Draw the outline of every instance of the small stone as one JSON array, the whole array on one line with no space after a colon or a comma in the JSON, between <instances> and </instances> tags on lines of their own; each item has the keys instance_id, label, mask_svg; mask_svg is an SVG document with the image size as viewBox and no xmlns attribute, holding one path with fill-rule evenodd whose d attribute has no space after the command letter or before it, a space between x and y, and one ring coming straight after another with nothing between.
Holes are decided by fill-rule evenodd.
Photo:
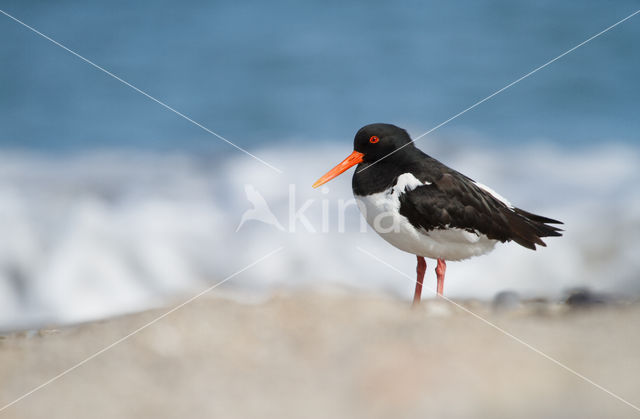
<instances>
[{"instance_id":1,"label":"small stone","mask_svg":"<svg viewBox=\"0 0 640 419\"><path fill-rule=\"evenodd\" d=\"M605 295L591 292L588 288L580 288L579 289L575 289L570 292L568 297L565 301L566 304L573 308L586 308L604 304L606 303L608 299Z\"/></svg>"},{"instance_id":2,"label":"small stone","mask_svg":"<svg viewBox=\"0 0 640 419\"><path fill-rule=\"evenodd\" d=\"M449 317L452 313L450 303L444 301L436 300L430 300L425 305L425 309L428 316L433 317Z\"/></svg>"},{"instance_id":3,"label":"small stone","mask_svg":"<svg viewBox=\"0 0 640 419\"><path fill-rule=\"evenodd\" d=\"M58 334L60 331L59 329L51 328L44 328L38 330L38 336L42 337L50 335Z\"/></svg>"},{"instance_id":4,"label":"small stone","mask_svg":"<svg viewBox=\"0 0 640 419\"><path fill-rule=\"evenodd\" d=\"M519 296L516 292L510 291L502 291L497 294L494 298L492 304L493 309L497 311L509 311L517 309L522 306L521 301Z\"/></svg>"}]
</instances>

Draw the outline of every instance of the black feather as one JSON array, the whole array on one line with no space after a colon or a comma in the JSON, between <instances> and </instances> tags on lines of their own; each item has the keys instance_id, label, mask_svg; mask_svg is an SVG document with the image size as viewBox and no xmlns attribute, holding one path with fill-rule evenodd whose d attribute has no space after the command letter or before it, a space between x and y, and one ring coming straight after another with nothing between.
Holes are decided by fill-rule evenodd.
<instances>
[{"instance_id":1,"label":"black feather","mask_svg":"<svg viewBox=\"0 0 640 419\"><path fill-rule=\"evenodd\" d=\"M399 176L405 173L410 173L426 184L400 194L400 213L408 219L411 224L426 231L437 229L456 228L483 234L489 238L503 242L513 241L525 247L535 250L537 245L546 246L541 237L562 236L561 229L550 224L563 224L559 221L534 214L518 208L510 207L479 186L471 179L441 163L409 144L386 158L377 162L366 161L358 166L352 182L354 194L362 196L384 191L394 186Z\"/></svg>"}]
</instances>

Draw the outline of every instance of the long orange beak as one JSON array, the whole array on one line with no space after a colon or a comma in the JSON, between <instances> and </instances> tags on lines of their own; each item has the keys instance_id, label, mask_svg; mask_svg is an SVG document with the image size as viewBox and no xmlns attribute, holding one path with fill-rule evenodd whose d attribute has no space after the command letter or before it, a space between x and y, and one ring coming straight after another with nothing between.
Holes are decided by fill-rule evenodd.
<instances>
[{"instance_id":1,"label":"long orange beak","mask_svg":"<svg viewBox=\"0 0 640 419\"><path fill-rule=\"evenodd\" d=\"M336 177L353 166L362 162L363 160L364 154L356 151L353 151L349 156L319 179L312 185L314 189L322 185L327 182Z\"/></svg>"}]
</instances>

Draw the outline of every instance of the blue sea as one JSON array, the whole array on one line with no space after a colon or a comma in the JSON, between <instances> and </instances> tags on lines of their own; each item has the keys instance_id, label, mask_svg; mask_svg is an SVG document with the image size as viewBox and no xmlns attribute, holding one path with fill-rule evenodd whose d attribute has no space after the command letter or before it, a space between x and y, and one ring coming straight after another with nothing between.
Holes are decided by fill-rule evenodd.
<instances>
[{"instance_id":1,"label":"blue sea","mask_svg":"<svg viewBox=\"0 0 640 419\"><path fill-rule=\"evenodd\" d=\"M275 249L284 249L214 291L247 301L264 298L279 289L347 287L409 300L413 285L357 249L362 248L413 276L415 258L390 247L372 231L361 232L359 212L353 204L339 221L339 205L352 198L348 172L319 191L310 189L312 182L351 152L354 132L371 122L394 122L416 137L639 9L637 1L544 2L487 1L435 2L228 2L115 1L96 3L73 1L3 1L0 9L281 170L280 174L6 16L0 13L0 234L0 330L88 320L162 304L214 284ZM445 293L451 297L488 299L507 288L526 296L560 298L574 286L633 297L640 292L640 158L640 15L635 16L417 141L419 148L508 197L518 207L565 221L566 234L535 253L514 245L501 245L492 255L450 265ZM248 190L259 192L285 231L253 220L238 228L243 213L251 207ZM306 215L315 232L295 213L308 201Z\"/></svg>"}]
</instances>

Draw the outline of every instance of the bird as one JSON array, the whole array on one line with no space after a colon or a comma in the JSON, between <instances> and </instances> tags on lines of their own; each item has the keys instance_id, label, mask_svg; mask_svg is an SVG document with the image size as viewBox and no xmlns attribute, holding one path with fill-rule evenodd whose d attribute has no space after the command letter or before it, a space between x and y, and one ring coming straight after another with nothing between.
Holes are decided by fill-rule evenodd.
<instances>
[{"instance_id":1,"label":"bird","mask_svg":"<svg viewBox=\"0 0 640 419\"><path fill-rule=\"evenodd\" d=\"M382 238L395 247L417 257L417 276L413 300L413 306L420 303L427 258L436 259L437 295L443 296L445 274L447 261L459 261L489 253L498 242L514 242L529 249L536 250L536 246L546 246L541 237L562 236L562 230L555 225L564 224L557 220L534 214L516 207L492 189L447 166L417 148L406 130L392 124L377 123L363 126L355 135L353 152L346 158L314 183L313 188L319 187L357 164L352 180L352 190L359 208L367 222Z\"/></svg>"},{"instance_id":2,"label":"bird","mask_svg":"<svg viewBox=\"0 0 640 419\"><path fill-rule=\"evenodd\" d=\"M259 221L269 225L275 226L279 230L284 231L284 227L279 222L271 210L263 196L251 185L245 185L245 191L247 199L254 207L245 211L241 218L240 224L236 227L236 232L238 232L245 222L251 220Z\"/></svg>"}]
</instances>

